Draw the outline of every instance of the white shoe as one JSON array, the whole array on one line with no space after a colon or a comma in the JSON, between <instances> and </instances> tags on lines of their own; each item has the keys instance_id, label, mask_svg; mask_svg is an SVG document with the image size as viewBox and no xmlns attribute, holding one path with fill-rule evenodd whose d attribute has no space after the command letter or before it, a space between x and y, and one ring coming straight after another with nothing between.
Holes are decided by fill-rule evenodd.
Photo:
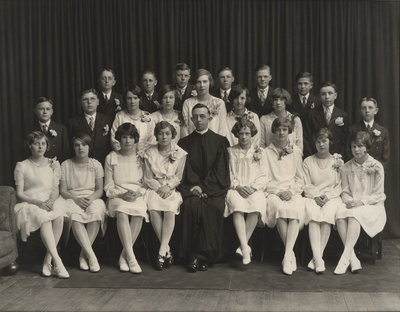
<instances>
[{"instance_id":1,"label":"white shoe","mask_svg":"<svg viewBox=\"0 0 400 312\"><path fill-rule=\"evenodd\" d=\"M236 249L235 254L236 254L240 256L243 256L242 251L240 246Z\"/></svg>"},{"instance_id":2,"label":"white shoe","mask_svg":"<svg viewBox=\"0 0 400 312\"><path fill-rule=\"evenodd\" d=\"M138 274L142 273L142 270L139 264L136 259L132 260L128 262L129 268L129 270L131 273Z\"/></svg>"},{"instance_id":3,"label":"white shoe","mask_svg":"<svg viewBox=\"0 0 400 312\"><path fill-rule=\"evenodd\" d=\"M284 274L288 275L292 275L293 271L292 267L293 269L292 261L291 257L284 257L282 261L282 269Z\"/></svg>"},{"instance_id":4,"label":"white shoe","mask_svg":"<svg viewBox=\"0 0 400 312\"><path fill-rule=\"evenodd\" d=\"M119 268L121 272L129 272L129 268L128 264L126 260L122 255L122 253L119 259Z\"/></svg>"},{"instance_id":5,"label":"white shoe","mask_svg":"<svg viewBox=\"0 0 400 312\"><path fill-rule=\"evenodd\" d=\"M92 259L94 260L89 260L89 266L90 272L95 273L99 272L100 271L100 267L98 262L97 259Z\"/></svg>"},{"instance_id":6,"label":"white shoe","mask_svg":"<svg viewBox=\"0 0 400 312\"><path fill-rule=\"evenodd\" d=\"M315 269L314 261L315 260L311 259L307 266L308 270L314 271Z\"/></svg>"},{"instance_id":7,"label":"white shoe","mask_svg":"<svg viewBox=\"0 0 400 312\"><path fill-rule=\"evenodd\" d=\"M245 265L249 264L251 262L251 258L252 254L251 248L252 247L248 246L243 250L242 251L243 254L242 263Z\"/></svg>"},{"instance_id":8,"label":"white shoe","mask_svg":"<svg viewBox=\"0 0 400 312\"><path fill-rule=\"evenodd\" d=\"M292 266L292 270L294 273L297 269L297 263L296 259L295 254L296 253L292 252L291 262Z\"/></svg>"},{"instance_id":9,"label":"white shoe","mask_svg":"<svg viewBox=\"0 0 400 312\"><path fill-rule=\"evenodd\" d=\"M79 266L80 270L87 271L89 270L89 265L87 261L86 257L82 256L79 256Z\"/></svg>"},{"instance_id":10,"label":"white shoe","mask_svg":"<svg viewBox=\"0 0 400 312\"><path fill-rule=\"evenodd\" d=\"M345 274L348 268L350 263L349 259L343 257L343 255L342 255L334 271L334 274L339 275Z\"/></svg>"},{"instance_id":11,"label":"white shoe","mask_svg":"<svg viewBox=\"0 0 400 312\"><path fill-rule=\"evenodd\" d=\"M317 259L313 259L314 264L315 268L315 272L318 274L320 274L324 272L326 270L324 260L321 258Z\"/></svg>"},{"instance_id":12,"label":"white shoe","mask_svg":"<svg viewBox=\"0 0 400 312\"><path fill-rule=\"evenodd\" d=\"M69 278L70 276L63 264L62 263L57 266L54 266L54 270L58 278L65 279Z\"/></svg>"},{"instance_id":13,"label":"white shoe","mask_svg":"<svg viewBox=\"0 0 400 312\"><path fill-rule=\"evenodd\" d=\"M43 263L42 270L42 276L46 277L50 277L51 276L53 272L53 268L51 264L52 263Z\"/></svg>"},{"instance_id":14,"label":"white shoe","mask_svg":"<svg viewBox=\"0 0 400 312\"><path fill-rule=\"evenodd\" d=\"M352 274L359 272L362 268L360 260L357 257L354 252L351 255L350 259L350 263L351 273L354 273Z\"/></svg>"}]
</instances>

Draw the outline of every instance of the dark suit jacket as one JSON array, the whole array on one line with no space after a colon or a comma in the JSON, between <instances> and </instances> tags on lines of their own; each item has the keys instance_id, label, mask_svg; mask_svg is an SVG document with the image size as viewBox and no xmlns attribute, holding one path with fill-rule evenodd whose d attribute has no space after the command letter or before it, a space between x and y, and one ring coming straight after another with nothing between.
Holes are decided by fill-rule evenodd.
<instances>
[{"instance_id":1,"label":"dark suit jacket","mask_svg":"<svg viewBox=\"0 0 400 312\"><path fill-rule=\"evenodd\" d=\"M381 162L386 172L387 172L388 168L390 153L390 148L389 133L387 129L374 121L372 128L368 131L364 122L360 121L359 123L353 124L350 128L349 133L349 137L347 146L348 150L348 159L353 158L351 151L350 139L353 134L359 131L365 131L370 133L372 144L371 148L368 152L372 157ZM374 132L374 130L378 130L380 133L378 137Z\"/></svg>"},{"instance_id":2,"label":"dark suit jacket","mask_svg":"<svg viewBox=\"0 0 400 312\"><path fill-rule=\"evenodd\" d=\"M262 105L261 101L258 96L258 92L256 87L250 91L250 99L248 100L246 105L248 109L256 113L260 117L271 112L272 112L272 97L271 97L273 89L270 85L269 87L267 97L264 106Z\"/></svg>"},{"instance_id":3,"label":"dark suit jacket","mask_svg":"<svg viewBox=\"0 0 400 312\"><path fill-rule=\"evenodd\" d=\"M228 97L227 101L223 101L225 102L226 109L228 113L229 112L231 111L233 107L233 103L232 92L230 92L228 96ZM223 96L221 96L221 92L220 88L215 88L217 89L212 89L210 93L212 95L223 100Z\"/></svg>"},{"instance_id":4,"label":"dark suit jacket","mask_svg":"<svg viewBox=\"0 0 400 312\"><path fill-rule=\"evenodd\" d=\"M333 143L330 148L330 153L338 153L342 155L344 160L346 160L346 145L348 134L349 123L347 114L342 110L334 105L329 125L326 124L325 116L323 106L319 104L315 109L311 110L307 116L307 120L308 120L305 124L305 129L307 138L312 138L314 134L318 132L321 128L326 127L329 129L333 137ZM315 145L312 140L308 143L307 152L311 151L311 154L315 153L316 151ZM338 117L343 119L343 125L339 125Z\"/></svg>"},{"instance_id":5,"label":"dark suit jacket","mask_svg":"<svg viewBox=\"0 0 400 312\"><path fill-rule=\"evenodd\" d=\"M140 109L146 111L150 113L152 113L160 109L161 99L159 99L159 96L156 90L154 90L153 94L151 98L152 99L148 99L144 91L141 92L140 97ZM157 103L154 102L158 102L158 106Z\"/></svg>"},{"instance_id":6,"label":"dark suit jacket","mask_svg":"<svg viewBox=\"0 0 400 312\"><path fill-rule=\"evenodd\" d=\"M97 111L107 115L111 117L113 119L115 118L115 114L118 112L117 107L115 100L116 99L118 99L120 103L121 111L125 107L124 105L123 96L113 90L112 89L111 95L109 100L105 100L101 91L98 91L99 97L99 105Z\"/></svg>"},{"instance_id":7,"label":"dark suit jacket","mask_svg":"<svg viewBox=\"0 0 400 312\"><path fill-rule=\"evenodd\" d=\"M65 126L52 120L51 119L47 133L45 133L49 141L49 145L50 149L45 154L46 157L52 158L57 157L57 159L60 163L69 158L70 156L70 144L67 129ZM32 131L42 131L41 127L38 121L34 121L36 122L31 126Z\"/></svg>"},{"instance_id":8,"label":"dark suit jacket","mask_svg":"<svg viewBox=\"0 0 400 312\"><path fill-rule=\"evenodd\" d=\"M184 101L192 96L191 94L194 89L195 91L195 87L192 85L188 84L182 97L183 98L179 98L179 93L177 90L177 89L176 85L172 86L175 91L175 102L174 109L180 111L182 111Z\"/></svg>"},{"instance_id":9,"label":"dark suit jacket","mask_svg":"<svg viewBox=\"0 0 400 312\"><path fill-rule=\"evenodd\" d=\"M97 112L95 122L94 130L92 131L89 126L85 118L84 114L82 114L73 118L68 121L68 128L70 136L73 137L80 133L85 133L91 136L93 145L91 150L89 156L98 160L102 164L104 165L105 158L111 150L110 140L110 136L112 124L113 121L110 116ZM71 152L73 149L71 146Z\"/></svg>"}]
</instances>

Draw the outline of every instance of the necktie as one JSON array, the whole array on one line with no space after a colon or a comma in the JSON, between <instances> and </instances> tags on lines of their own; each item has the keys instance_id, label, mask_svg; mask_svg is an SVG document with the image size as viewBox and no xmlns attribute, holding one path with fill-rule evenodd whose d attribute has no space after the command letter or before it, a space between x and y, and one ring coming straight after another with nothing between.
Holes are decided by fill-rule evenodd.
<instances>
[{"instance_id":1,"label":"necktie","mask_svg":"<svg viewBox=\"0 0 400 312\"><path fill-rule=\"evenodd\" d=\"M367 124L367 129L368 131L372 129L371 128L370 124Z\"/></svg>"},{"instance_id":2,"label":"necktie","mask_svg":"<svg viewBox=\"0 0 400 312\"><path fill-rule=\"evenodd\" d=\"M42 132L46 134L48 129L47 125L42 125Z\"/></svg>"},{"instance_id":3,"label":"necktie","mask_svg":"<svg viewBox=\"0 0 400 312\"><path fill-rule=\"evenodd\" d=\"M327 125L329 125L329 124L331 117L331 113L330 109L326 109L325 112L325 117Z\"/></svg>"},{"instance_id":4,"label":"necktie","mask_svg":"<svg viewBox=\"0 0 400 312\"><path fill-rule=\"evenodd\" d=\"M91 116L89 119L89 126L92 131L94 130L94 118Z\"/></svg>"},{"instance_id":5,"label":"necktie","mask_svg":"<svg viewBox=\"0 0 400 312\"><path fill-rule=\"evenodd\" d=\"M306 96L303 96L303 101L302 102L303 106L306 106L307 102L307 100Z\"/></svg>"},{"instance_id":6,"label":"necktie","mask_svg":"<svg viewBox=\"0 0 400 312\"><path fill-rule=\"evenodd\" d=\"M262 103L264 103L266 99L266 93L265 89L259 91L259 96Z\"/></svg>"},{"instance_id":7,"label":"necktie","mask_svg":"<svg viewBox=\"0 0 400 312\"><path fill-rule=\"evenodd\" d=\"M228 99L228 96L227 91L224 91L223 101L226 103Z\"/></svg>"},{"instance_id":8,"label":"necktie","mask_svg":"<svg viewBox=\"0 0 400 312\"><path fill-rule=\"evenodd\" d=\"M108 102L108 97L106 93L104 96L105 103L106 102Z\"/></svg>"}]
</instances>

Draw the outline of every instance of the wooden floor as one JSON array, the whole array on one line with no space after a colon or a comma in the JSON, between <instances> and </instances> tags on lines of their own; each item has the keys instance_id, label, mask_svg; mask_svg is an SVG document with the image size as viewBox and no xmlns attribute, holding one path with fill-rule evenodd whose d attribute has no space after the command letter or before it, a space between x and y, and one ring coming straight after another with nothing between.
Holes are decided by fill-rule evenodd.
<instances>
[{"instance_id":1,"label":"wooden floor","mask_svg":"<svg viewBox=\"0 0 400 312\"><path fill-rule=\"evenodd\" d=\"M55 278L42 278L36 273L21 269L16 276L0 276L0 311L400 311L400 283L398 292L343 292L339 291L327 292L304 292L300 289L295 292L273 291L243 291L221 290L192 290L160 289L122 289L100 288L53 288L60 281ZM400 247L400 240L396 240L395 246Z\"/></svg>"}]
</instances>

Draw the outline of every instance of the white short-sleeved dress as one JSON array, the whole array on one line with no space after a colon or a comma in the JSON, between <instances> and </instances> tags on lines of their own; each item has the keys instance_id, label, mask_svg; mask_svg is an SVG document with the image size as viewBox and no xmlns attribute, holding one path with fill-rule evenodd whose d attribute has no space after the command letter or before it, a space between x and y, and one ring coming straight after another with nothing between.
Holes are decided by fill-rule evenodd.
<instances>
[{"instance_id":1,"label":"white short-sleeved dress","mask_svg":"<svg viewBox=\"0 0 400 312\"><path fill-rule=\"evenodd\" d=\"M227 114L227 118L226 123L227 127L226 136L231 146L238 144L238 138L236 138L232 132L231 133L233 127L238 120L241 116L236 115L232 110ZM255 126L258 131L256 135L252 137L252 145L256 146L259 145L261 131L259 118L257 114L246 109L243 115L244 116L246 116L249 120L253 122Z\"/></svg>"},{"instance_id":2,"label":"white short-sleeved dress","mask_svg":"<svg viewBox=\"0 0 400 312\"><path fill-rule=\"evenodd\" d=\"M264 150L258 146L252 145L250 149L246 151L241 148L239 144L228 148L231 185L226 197L225 205L224 218L235 212L251 213L258 212L261 221L265 224L266 220L266 200L264 192L269 179L267 167L268 166ZM235 188L240 185L241 186L250 186L256 190L253 194L246 198L242 197Z\"/></svg>"},{"instance_id":3,"label":"white short-sleeved dress","mask_svg":"<svg viewBox=\"0 0 400 312\"><path fill-rule=\"evenodd\" d=\"M267 221L266 223L268 227L275 227L277 218L291 219L295 219L299 220L300 230L304 225L304 198L301 196L303 185L302 158L300 149L295 145L288 145L286 155L280 157L278 150L272 142L265 150L268 165L269 175L271 179L267 185L266 193L267 197ZM289 191L293 194L289 201L282 201L276 194L283 191Z\"/></svg>"},{"instance_id":4,"label":"white short-sleeved dress","mask_svg":"<svg viewBox=\"0 0 400 312\"><path fill-rule=\"evenodd\" d=\"M354 200L360 200L364 205L353 208L346 208L338 209L336 216L337 219L352 217L356 219L367 234L372 237L382 231L386 222L386 213L384 203L386 197L384 193L384 170L381 163L368 155L367 159L361 166L353 159L347 162L343 167L341 172L342 186L342 198L345 203Z\"/></svg>"},{"instance_id":5,"label":"white short-sleeved dress","mask_svg":"<svg viewBox=\"0 0 400 312\"><path fill-rule=\"evenodd\" d=\"M15 184L23 187L24 194L34 199L45 201L49 199L52 193L54 188L58 188L60 176L60 164L56 161L52 159L48 159L48 163L38 166L29 159L17 163L14 173L15 179ZM50 221L62 216L67 216L65 209L59 205L55 205L61 200L60 196L54 203L52 211L46 211L35 205L25 202L17 203L14 208L16 214L17 226L20 231L22 241L26 241L31 232L33 232L39 229L43 223Z\"/></svg>"},{"instance_id":6,"label":"white short-sleeved dress","mask_svg":"<svg viewBox=\"0 0 400 312\"><path fill-rule=\"evenodd\" d=\"M182 178L187 153L174 143L172 143L171 152L167 155L162 155L158 150L158 146L156 145L151 146L145 153L145 170L144 181L149 188L146 197L147 205L149 210L164 211L174 212L175 214L179 214L182 201L181 195L178 191L174 190L170 196L164 199L159 196L156 191L162 186L167 185L172 189L174 189L179 185Z\"/></svg>"},{"instance_id":7,"label":"white short-sleeved dress","mask_svg":"<svg viewBox=\"0 0 400 312\"><path fill-rule=\"evenodd\" d=\"M305 210L305 223L307 226L310 221L321 222L325 222L331 224L335 224L335 218L337 209L345 207L340 195L342 191L341 186L341 182L338 161L332 154L326 159L319 159L316 154L315 154L306 158L303 163L304 178ZM329 200L325 205L321 207L315 203L314 197L318 197L323 195L326 195Z\"/></svg>"},{"instance_id":8,"label":"white short-sleeved dress","mask_svg":"<svg viewBox=\"0 0 400 312\"><path fill-rule=\"evenodd\" d=\"M154 122L150 114L145 111L141 111L141 115L137 118L133 118L126 110L122 110L116 114L111 130L111 142L112 148L116 151L120 150L120 143L115 138L115 134L119 126L123 124L128 122L132 124L137 128L139 135L138 150L144 150L150 145L155 143L154 128Z\"/></svg>"},{"instance_id":9,"label":"white short-sleeved dress","mask_svg":"<svg viewBox=\"0 0 400 312\"><path fill-rule=\"evenodd\" d=\"M100 163L95 158L89 158L88 163L81 164L74 162L73 159L68 159L61 164L61 178L66 184L68 192L74 196L81 198L82 197L86 197L92 195L95 191L95 180L104 177L104 171ZM80 207L71 199L63 199L63 204L66 208L71 221L76 221L82 223L88 223L96 221L100 222L103 235L105 230L105 202L101 199L97 199L92 202L86 210L84 210Z\"/></svg>"},{"instance_id":10,"label":"white short-sleeved dress","mask_svg":"<svg viewBox=\"0 0 400 312\"><path fill-rule=\"evenodd\" d=\"M110 197L107 202L107 214L111 217L115 217L117 212L121 212L133 216L139 216L144 218L147 223L149 221L145 199L146 189L143 183L143 160L135 153L129 155L122 155L121 153L112 151L107 156L105 162L105 184L104 188L107 197ZM131 190L135 192L140 192L142 195L132 202L129 202L114 196L128 192L126 190Z\"/></svg>"},{"instance_id":11,"label":"white short-sleeved dress","mask_svg":"<svg viewBox=\"0 0 400 312\"><path fill-rule=\"evenodd\" d=\"M155 126L158 122L165 121L166 121L170 123L175 129L177 133L176 137L173 140L176 144L179 140L181 136L181 130L182 118L181 113L175 110L172 118L168 119L167 119L162 115L160 111L157 111L151 114L151 118L153 119Z\"/></svg>"},{"instance_id":12,"label":"white short-sleeved dress","mask_svg":"<svg viewBox=\"0 0 400 312\"><path fill-rule=\"evenodd\" d=\"M272 142L273 135L272 130L272 125L273 121L278 117L274 112L268 113L270 114L265 115L260 118L260 125L261 129L260 140L260 146L264 148L270 145ZM303 129L301 121L299 117L295 116L295 117L288 111L286 117L290 119L294 118L294 127L293 132L288 135L289 143L296 145L300 150L302 154L303 151Z\"/></svg>"}]
</instances>

